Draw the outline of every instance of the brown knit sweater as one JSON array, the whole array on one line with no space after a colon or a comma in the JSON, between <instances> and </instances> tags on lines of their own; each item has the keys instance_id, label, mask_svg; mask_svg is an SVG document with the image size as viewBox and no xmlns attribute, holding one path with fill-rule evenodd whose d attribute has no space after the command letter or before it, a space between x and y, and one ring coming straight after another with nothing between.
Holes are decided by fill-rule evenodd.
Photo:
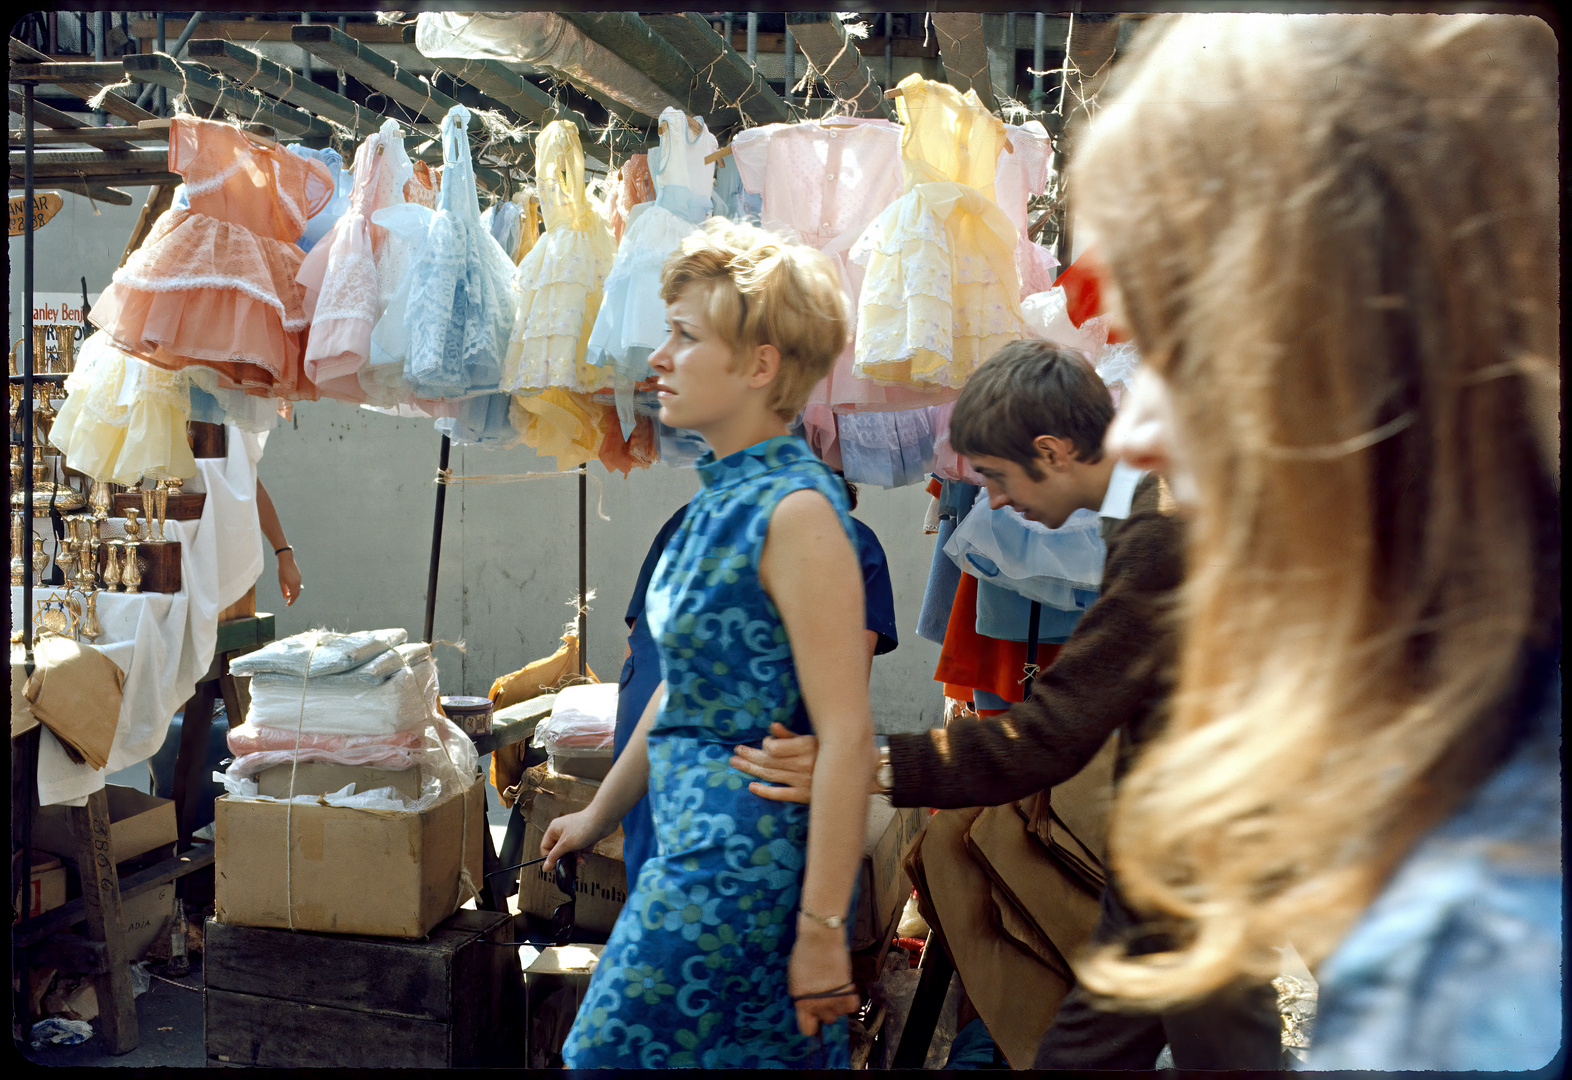
<instances>
[{"instance_id":1,"label":"brown knit sweater","mask_svg":"<svg viewBox=\"0 0 1572 1080\"><path fill-rule=\"evenodd\" d=\"M1182 529L1179 520L1159 509L1159 480L1150 474L1138 484L1129 517L1109 530L1101 596L1086 612L1052 664L1034 682L1030 698L999 717L955 720L947 728L889 737L894 786L890 797L895 805L946 808L1004 805L1064 782L1085 767L1115 730L1122 731L1116 777L1123 773L1137 747L1157 732L1171 686L1176 643L1170 615L1171 596L1183 575Z\"/></svg>"}]
</instances>

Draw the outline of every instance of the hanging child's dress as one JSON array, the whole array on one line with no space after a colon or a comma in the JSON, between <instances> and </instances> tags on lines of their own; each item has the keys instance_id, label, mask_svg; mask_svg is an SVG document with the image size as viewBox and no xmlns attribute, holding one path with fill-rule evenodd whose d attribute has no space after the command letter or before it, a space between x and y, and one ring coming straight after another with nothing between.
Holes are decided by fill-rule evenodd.
<instances>
[{"instance_id":1,"label":"hanging child's dress","mask_svg":"<svg viewBox=\"0 0 1572 1080\"><path fill-rule=\"evenodd\" d=\"M190 478L198 472L186 433L190 410L187 372L162 369L127 355L113 345L106 333L90 335L81 346L75 368L65 381L66 395L50 433L50 442L63 451L68 466L97 480L129 486L146 474L162 478Z\"/></svg>"},{"instance_id":2,"label":"hanging child's dress","mask_svg":"<svg viewBox=\"0 0 1572 1080\"><path fill-rule=\"evenodd\" d=\"M553 121L537 137L536 158L539 193L546 230L519 265L512 281L519 300L502 376L501 389L520 392L559 387L586 392L609 386L610 372L584 363L585 349L601 303L601 290L617 253L609 226L586 197L583 177L584 159L577 128L569 121Z\"/></svg>"},{"instance_id":3,"label":"hanging child's dress","mask_svg":"<svg viewBox=\"0 0 1572 1080\"><path fill-rule=\"evenodd\" d=\"M633 212L636 207L652 202L655 198L655 191L646 154L635 154L630 156L616 172L612 178L608 200L608 219L615 238L619 243L635 216Z\"/></svg>"},{"instance_id":4,"label":"hanging child's dress","mask_svg":"<svg viewBox=\"0 0 1572 1080\"><path fill-rule=\"evenodd\" d=\"M831 122L764 125L739 134L732 140L733 157L745 190L762 195L761 217L764 227L793 236L827 255L838 269L847 301L850 335L831 372L813 389L802 415L806 438L817 454L834 468L842 462L833 412L907 410L952 399L958 391L942 388L888 387L859 376L854 371L855 322L863 283L863 266L847 261L848 250L880 213L902 196L901 127L886 120L862 118L837 118Z\"/></svg>"},{"instance_id":5,"label":"hanging child's dress","mask_svg":"<svg viewBox=\"0 0 1572 1080\"><path fill-rule=\"evenodd\" d=\"M334 194L327 203L307 221L303 233L295 242L308 254L324 238L349 207L352 189L353 177L343 169L343 160L338 151L331 148L315 149L296 144L289 144L286 149L300 157L321 162L329 171L334 181Z\"/></svg>"},{"instance_id":6,"label":"hanging child's dress","mask_svg":"<svg viewBox=\"0 0 1572 1080\"><path fill-rule=\"evenodd\" d=\"M322 164L255 141L233 125L184 116L172 120L169 147L170 169L184 176L190 207L168 211L155 223L145 243L118 269L89 316L124 351L169 369L201 364L216 371L225 385L292 399L317 396L302 368L306 321L296 277L304 255L295 243L310 216L322 208L333 194L332 177Z\"/></svg>"},{"instance_id":7,"label":"hanging child's dress","mask_svg":"<svg viewBox=\"0 0 1572 1080\"><path fill-rule=\"evenodd\" d=\"M717 140L697 117L698 134L690 128L688 117L673 107L661 113L661 144L648 155L658 198L628 228L605 283L604 298L588 342L586 361L594 365L612 367L618 417L625 437L631 435L634 426L633 393L637 381L648 377L648 358L666 340L665 305L660 296L660 274L664 262L709 214L715 166L703 160L717 148Z\"/></svg>"},{"instance_id":8,"label":"hanging child's dress","mask_svg":"<svg viewBox=\"0 0 1572 1080\"><path fill-rule=\"evenodd\" d=\"M907 192L878 217L853 247L849 258L867 267L858 314L855 365L858 374L884 383L961 387L971 372L1001 346L1022 336L1019 285L1014 257L1018 231L992 197L997 161L1005 140L1004 124L983 107L972 90L964 97L952 87L913 75L901 80L897 108L906 126L901 145Z\"/></svg>"},{"instance_id":9,"label":"hanging child's dress","mask_svg":"<svg viewBox=\"0 0 1572 1080\"><path fill-rule=\"evenodd\" d=\"M386 206L402 204L404 185L410 174L409 160L402 152L402 131L395 120L387 120L380 131L368 137L357 150L350 208L305 260L296 278L306 291L305 308L311 323L305 356L305 371L323 396L358 402L367 399L357 375L369 358L371 333L380 315L383 290L378 271L378 250L387 246L386 230L371 223L371 215Z\"/></svg>"},{"instance_id":10,"label":"hanging child's dress","mask_svg":"<svg viewBox=\"0 0 1572 1080\"><path fill-rule=\"evenodd\" d=\"M514 267L490 233L482 226L466 129L470 113L463 105L454 105L442 122L444 173L434 212L420 207L393 207L373 214L373 222L416 242L402 285L373 333L373 363L380 344L384 362L402 362L403 385L417 398L459 398L497 390L514 310L509 283Z\"/></svg>"}]
</instances>

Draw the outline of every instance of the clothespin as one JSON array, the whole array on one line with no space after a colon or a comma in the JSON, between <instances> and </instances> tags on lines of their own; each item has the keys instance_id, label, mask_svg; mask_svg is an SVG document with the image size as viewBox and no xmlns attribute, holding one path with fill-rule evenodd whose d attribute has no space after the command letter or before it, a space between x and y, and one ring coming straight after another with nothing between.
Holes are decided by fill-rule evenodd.
<instances>
[{"instance_id":1,"label":"clothespin","mask_svg":"<svg viewBox=\"0 0 1572 1080\"><path fill-rule=\"evenodd\" d=\"M691 133L694 137L698 137L701 133L703 129L702 122L700 118L696 116L688 116L688 125ZM667 133L667 122L661 121L658 128L659 134L664 135Z\"/></svg>"},{"instance_id":2,"label":"clothespin","mask_svg":"<svg viewBox=\"0 0 1572 1080\"><path fill-rule=\"evenodd\" d=\"M733 154L732 147L728 145L704 157L704 164L713 164Z\"/></svg>"}]
</instances>

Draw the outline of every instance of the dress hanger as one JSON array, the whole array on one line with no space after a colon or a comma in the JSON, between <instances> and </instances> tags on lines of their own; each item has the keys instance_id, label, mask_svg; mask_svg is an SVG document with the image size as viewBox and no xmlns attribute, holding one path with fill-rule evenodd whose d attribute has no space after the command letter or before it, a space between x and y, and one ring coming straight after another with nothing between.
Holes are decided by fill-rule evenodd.
<instances>
[{"instance_id":1,"label":"dress hanger","mask_svg":"<svg viewBox=\"0 0 1572 1080\"><path fill-rule=\"evenodd\" d=\"M699 117L695 116L688 116L688 126L693 137L697 138L703 130L702 123ZM659 134L664 135L667 133L667 121L661 121L658 128Z\"/></svg>"},{"instance_id":2,"label":"dress hanger","mask_svg":"<svg viewBox=\"0 0 1572 1080\"><path fill-rule=\"evenodd\" d=\"M283 150L282 146L272 139L254 132L247 131L237 125L236 129L249 140L265 148L276 150ZM166 131L171 129L173 120L169 117L138 121L137 126L139 130L155 131L159 130Z\"/></svg>"}]
</instances>

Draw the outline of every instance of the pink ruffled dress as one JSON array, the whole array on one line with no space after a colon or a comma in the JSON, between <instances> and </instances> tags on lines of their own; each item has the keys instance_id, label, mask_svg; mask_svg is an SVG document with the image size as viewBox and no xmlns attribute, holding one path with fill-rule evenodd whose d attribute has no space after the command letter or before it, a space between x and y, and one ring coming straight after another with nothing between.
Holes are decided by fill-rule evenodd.
<instances>
[{"instance_id":1,"label":"pink ruffled dress","mask_svg":"<svg viewBox=\"0 0 1572 1080\"><path fill-rule=\"evenodd\" d=\"M170 210L157 221L143 246L118 270L89 315L123 351L165 368L210 367L222 386L290 399L315 399L318 394L303 369L306 319L302 289L295 280L305 255L293 241L333 195L333 178L325 165L257 141L230 124L180 116L171 123L169 168L183 176L191 207Z\"/></svg>"}]
</instances>

